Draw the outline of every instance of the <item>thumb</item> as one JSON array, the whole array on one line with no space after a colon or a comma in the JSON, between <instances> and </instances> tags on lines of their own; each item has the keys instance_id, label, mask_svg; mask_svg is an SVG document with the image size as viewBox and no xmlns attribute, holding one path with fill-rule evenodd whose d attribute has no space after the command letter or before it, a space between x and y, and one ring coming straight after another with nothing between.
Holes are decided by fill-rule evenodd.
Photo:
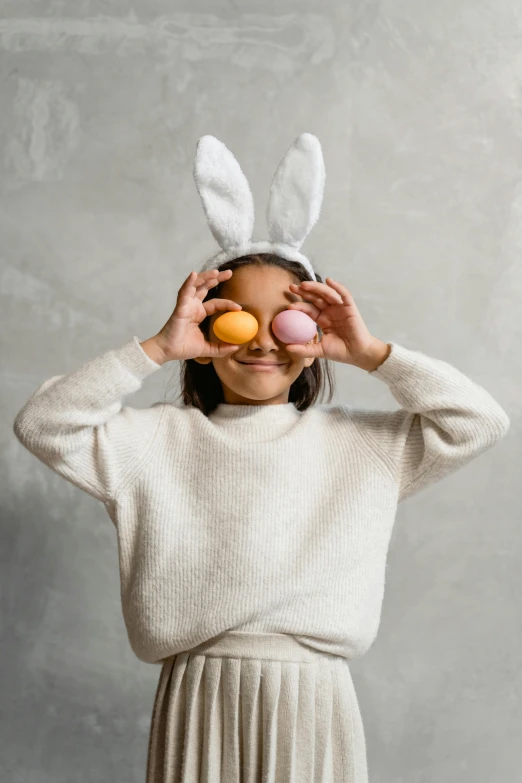
<instances>
[{"instance_id":1,"label":"thumb","mask_svg":"<svg viewBox=\"0 0 522 783\"><path fill-rule=\"evenodd\" d=\"M289 344L285 345L285 349L291 353L301 358L317 358L324 357L323 347L320 342L310 342L306 344Z\"/></svg>"},{"instance_id":2,"label":"thumb","mask_svg":"<svg viewBox=\"0 0 522 783\"><path fill-rule=\"evenodd\" d=\"M225 356L235 352L240 348L240 345L219 344L217 347L217 353L218 357Z\"/></svg>"}]
</instances>

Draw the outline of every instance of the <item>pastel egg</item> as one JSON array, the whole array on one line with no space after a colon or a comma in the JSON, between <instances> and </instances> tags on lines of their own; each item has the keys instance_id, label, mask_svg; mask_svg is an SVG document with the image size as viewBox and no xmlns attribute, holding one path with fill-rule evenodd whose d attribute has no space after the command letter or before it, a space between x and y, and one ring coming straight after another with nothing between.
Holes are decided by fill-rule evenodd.
<instances>
[{"instance_id":1,"label":"pastel egg","mask_svg":"<svg viewBox=\"0 0 522 783\"><path fill-rule=\"evenodd\" d=\"M213 324L213 330L216 337L221 341L233 344L242 344L252 340L258 330L258 323L256 318L248 312L242 311L228 311L218 317Z\"/></svg>"},{"instance_id":2,"label":"pastel egg","mask_svg":"<svg viewBox=\"0 0 522 783\"><path fill-rule=\"evenodd\" d=\"M282 342L288 344L304 344L313 339L317 332L317 323L305 313L299 310L284 310L277 315L272 322L272 328L277 338Z\"/></svg>"}]
</instances>

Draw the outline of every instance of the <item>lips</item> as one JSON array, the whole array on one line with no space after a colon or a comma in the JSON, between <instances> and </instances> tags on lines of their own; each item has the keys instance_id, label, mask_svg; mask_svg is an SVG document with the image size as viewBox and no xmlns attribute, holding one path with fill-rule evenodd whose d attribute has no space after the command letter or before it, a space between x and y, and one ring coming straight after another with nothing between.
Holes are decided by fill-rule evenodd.
<instances>
[{"instance_id":1,"label":"lips","mask_svg":"<svg viewBox=\"0 0 522 783\"><path fill-rule=\"evenodd\" d=\"M281 362L281 363L272 362L258 361L260 362L252 361L242 361L238 360L239 363L252 366L281 366L285 363Z\"/></svg>"},{"instance_id":2,"label":"lips","mask_svg":"<svg viewBox=\"0 0 522 783\"><path fill-rule=\"evenodd\" d=\"M244 362L237 360L236 361L244 366L249 368L253 372L257 371L260 372L267 372L274 371L282 367L286 366L286 363L259 362Z\"/></svg>"}]
</instances>

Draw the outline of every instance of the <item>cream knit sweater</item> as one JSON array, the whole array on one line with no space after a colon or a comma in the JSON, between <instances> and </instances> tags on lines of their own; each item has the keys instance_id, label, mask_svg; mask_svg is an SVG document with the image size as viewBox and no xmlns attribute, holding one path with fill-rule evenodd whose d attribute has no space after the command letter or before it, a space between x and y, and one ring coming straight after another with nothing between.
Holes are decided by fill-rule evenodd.
<instances>
[{"instance_id":1,"label":"cream knit sweater","mask_svg":"<svg viewBox=\"0 0 522 783\"><path fill-rule=\"evenodd\" d=\"M138 336L90 361L67 375L54 376L40 385L15 418L14 431L21 443L50 469L102 502L117 531L123 617L131 646L139 660L155 663L230 629L293 634L312 647L354 659L366 652L378 633L384 589L387 553L398 502L463 466L501 440L511 424L506 413L487 391L449 364L392 342L390 355L370 376L385 382L401 407L392 412L317 404L300 413L292 403L264 406L222 404L207 418L198 410L160 401L145 409L123 406L123 398L139 390L146 378L161 368L142 350Z\"/></svg>"}]
</instances>

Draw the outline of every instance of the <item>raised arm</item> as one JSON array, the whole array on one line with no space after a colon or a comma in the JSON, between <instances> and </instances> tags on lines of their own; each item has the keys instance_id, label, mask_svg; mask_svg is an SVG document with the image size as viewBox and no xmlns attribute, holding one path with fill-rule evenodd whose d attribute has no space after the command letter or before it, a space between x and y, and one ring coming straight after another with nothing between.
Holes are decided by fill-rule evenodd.
<instances>
[{"instance_id":1,"label":"raised arm","mask_svg":"<svg viewBox=\"0 0 522 783\"><path fill-rule=\"evenodd\" d=\"M153 443L155 429L159 424L163 409L154 406L142 410L123 406L123 398L139 390L146 377L159 370L163 362L157 348L148 340L141 343L135 336L121 347L111 350L89 361L70 373L51 377L40 385L17 414L13 426L14 433L23 446L56 473L104 503L115 496L133 477L144 462Z\"/></svg>"},{"instance_id":2,"label":"raised arm","mask_svg":"<svg viewBox=\"0 0 522 783\"><path fill-rule=\"evenodd\" d=\"M38 388L17 415L14 424L14 432L22 444L52 470L103 502L113 498L131 483L147 459L154 446L154 437L167 406L158 403L144 410L123 406L123 398L139 389L145 378L160 368L165 361L182 360L204 356L224 356L237 350L238 346L207 341L199 325L206 317L220 311L241 309L239 305L229 299L215 298L202 302L210 288L229 278L233 271L212 269L200 273L191 272L179 289L174 310L158 334L142 342L135 336L122 346L93 359L71 373L50 378Z\"/></svg>"},{"instance_id":3,"label":"raised arm","mask_svg":"<svg viewBox=\"0 0 522 783\"><path fill-rule=\"evenodd\" d=\"M401 408L393 412L379 411L364 411L357 418L360 427L397 482L399 489L399 502L460 468L491 447L506 435L510 427L509 416L488 391L450 364L392 342L390 352L381 364L368 374L385 382Z\"/></svg>"}]
</instances>

